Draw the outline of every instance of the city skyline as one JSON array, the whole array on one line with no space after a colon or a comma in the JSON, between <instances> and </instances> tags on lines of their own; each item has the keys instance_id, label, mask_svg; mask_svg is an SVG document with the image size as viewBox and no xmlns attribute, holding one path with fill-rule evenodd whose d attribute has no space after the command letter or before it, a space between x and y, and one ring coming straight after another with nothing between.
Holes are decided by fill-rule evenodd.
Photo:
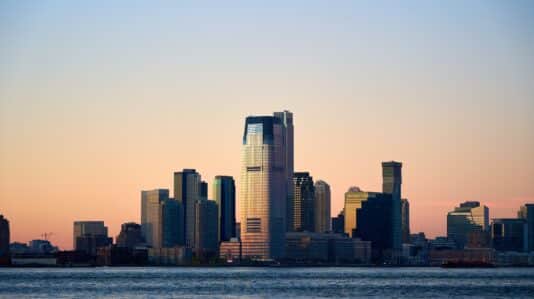
<instances>
[{"instance_id":1,"label":"city skyline","mask_svg":"<svg viewBox=\"0 0 534 299\"><path fill-rule=\"evenodd\" d=\"M194 167L209 184L218 175L232 176L239 191L243 121L248 115L266 115L286 109L295 113L294 172L307 171L317 180L325 180L331 187L331 217L337 216L344 203L344 194L351 185L369 192L382 190L379 162L395 160L403 163L403 198L409 199L411 233L424 232L430 237L446 235L446 214L463 201L477 201L489 208L490 218L515 218L518 207L534 201L534 132L532 118L534 111L534 62L530 53L534 53L532 4L499 2L391 3L382 7L364 3L288 5L273 3L270 9L251 4L234 7L215 5L205 7L193 4L137 5L109 4L105 10L94 4L28 5L6 1L0 4L0 77L0 213L10 221L11 241L26 242L53 231L52 242L64 249L72 248L72 222L87 220L103 220L109 228L109 236L117 237L124 222L140 223L139 191L160 188L173 190L173 172Z\"/></svg>"}]
</instances>

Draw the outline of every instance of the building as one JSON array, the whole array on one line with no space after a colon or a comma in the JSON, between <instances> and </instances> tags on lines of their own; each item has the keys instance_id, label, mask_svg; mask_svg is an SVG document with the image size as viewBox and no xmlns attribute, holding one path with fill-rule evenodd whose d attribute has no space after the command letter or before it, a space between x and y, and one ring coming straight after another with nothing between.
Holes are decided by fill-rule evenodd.
<instances>
[{"instance_id":1,"label":"building","mask_svg":"<svg viewBox=\"0 0 534 299\"><path fill-rule=\"evenodd\" d=\"M344 234L345 229L344 224L345 223L344 218L344 210L341 210L338 215L337 217L333 217L332 220L332 232L335 233L340 234Z\"/></svg>"},{"instance_id":2,"label":"building","mask_svg":"<svg viewBox=\"0 0 534 299\"><path fill-rule=\"evenodd\" d=\"M396 232L394 219L392 216L392 211L395 207L391 194L370 192L366 192L366 199L361 201L361 207L356 212L356 227L352 237L357 237L363 240L371 242L373 251L373 260L378 261L383 260L387 260L392 257L395 246L396 239L395 234Z\"/></svg>"},{"instance_id":3,"label":"building","mask_svg":"<svg viewBox=\"0 0 534 299\"><path fill-rule=\"evenodd\" d=\"M211 200L201 200L196 202L195 207L195 230L193 251L197 257L209 257L214 256L217 252L219 244L218 237L218 225L217 221L218 217L218 208L216 202Z\"/></svg>"},{"instance_id":4,"label":"building","mask_svg":"<svg viewBox=\"0 0 534 299\"><path fill-rule=\"evenodd\" d=\"M369 195L367 192L363 192L360 188L356 187L350 187L345 194L344 209L343 208L344 214L344 232L349 236L353 236L353 232L356 228L357 224L356 219L356 210L361 208L362 202L368 199Z\"/></svg>"},{"instance_id":5,"label":"building","mask_svg":"<svg viewBox=\"0 0 534 299\"><path fill-rule=\"evenodd\" d=\"M207 184L203 187L200 174L194 169L183 169L182 172L174 172L174 199L178 201L181 205L183 213L180 218L180 225L182 228L179 235L179 243L192 248L194 241L195 203L202 198L202 189L205 188L206 197L207 199Z\"/></svg>"},{"instance_id":6,"label":"building","mask_svg":"<svg viewBox=\"0 0 534 299\"><path fill-rule=\"evenodd\" d=\"M213 185L213 197L219 207L218 211L219 241L228 241L231 239L236 237L236 217L235 215L236 207L235 182L232 176L216 176Z\"/></svg>"},{"instance_id":7,"label":"building","mask_svg":"<svg viewBox=\"0 0 534 299\"><path fill-rule=\"evenodd\" d=\"M160 202L162 212L162 216L163 220L162 225L162 247L172 247L182 245L181 239L183 228L182 224L183 214L182 205L177 201L172 198L168 198Z\"/></svg>"},{"instance_id":8,"label":"building","mask_svg":"<svg viewBox=\"0 0 534 299\"><path fill-rule=\"evenodd\" d=\"M204 181L201 181L200 186L200 199L203 200L208 200L208 183Z\"/></svg>"},{"instance_id":9,"label":"building","mask_svg":"<svg viewBox=\"0 0 534 299\"><path fill-rule=\"evenodd\" d=\"M294 190L293 185L294 163L294 138L293 115L290 111L285 110L281 112L274 112L273 117L277 119L277 121L280 125L282 132L282 136L284 148L284 153L283 153L285 161L285 169L284 173L286 186L285 188L287 193L286 200L286 205L285 210L287 214L291 209L292 204L293 206ZM286 215L286 231L291 231L292 223L288 220L292 218Z\"/></svg>"},{"instance_id":10,"label":"building","mask_svg":"<svg viewBox=\"0 0 534 299\"><path fill-rule=\"evenodd\" d=\"M28 249L28 253L39 254L51 254L59 251L57 246L53 246L51 242L47 240L43 240L37 239L35 240L31 240L29 243Z\"/></svg>"},{"instance_id":11,"label":"building","mask_svg":"<svg viewBox=\"0 0 534 299\"><path fill-rule=\"evenodd\" d=\"M232 238L228 241L223 241L220 243L219 252L219 258L226 261L228 263L238 262L241 260L242 254L241 242L236 238Z\"/></svg>"},{"instance_id":12,"label":"building","mask_svg":"<svg viewBox=\"0 0 534 299\"><path fill-rule=\"evenodd\" d=\"M169 199L169 191L166 189L153 189L155 190L141 191L141 227L143 235L148 246L158 248L163 247L163 203Z\"/></svg>"},{"instance_id":13,"label":"building","mask_svg":"<svg viewBox=\"0 0 534 299\"><path fill-rule=\"evenodd\" d=\"M455 241L459 249L463 249L467 243L469 234L478 231L488 231L489 227L489 209L485 206L481 206L479 202L475 201L468 201L461 204L452 211L447 214L447 236Z\"/></svg>"},{"instance_id":14,"label":"building","mask_svg":"<svg viewBox=\"0 0 534 299\"><path fill-rule=\"evenodd\" d=\"M293 176L293 204L289 205L289 209L287 215L287 221L291 222L290 231L304 231L315 232L315 203L314 186L313 179L308 172L295 172Z\"/></svg>"},{"instance_id":15,"label":"building","mask_svg":"<svg viewBox=\"0 0 534 299\"><path fill-rule=\"evenodd\" d=\"M401 250L402 238L402 227L401 204L402 167L402 163L393 161L388 162L382 162L383 190L381 191L385 194L391 194L392 204L392 210L391 208L393 227L393 241L392 245L394 250Z\"/></svg>"},{"instance_id":16,"label":"building","mask_svg":"<svg viewBox=\"0 0 534 299\"><path fill-rule=\"evenodd\" d=\"M528 232L527 236L528 242L528 250L529 252L534 251L534 204L525 204L525 205L521 207L518 213L518 218L524 219L527 223L527 228Z\"/></svg>"},{"instance_id":17,"label":"building","mask_svg":"<svg viewBox=\"0 0 534 299\"><path fill-rule=\"evenodd\" d=\"M292 157L285 157L290 154L289 144L293 144L289 139L289 120L292 125L292 115L287 111L283 113L284 118L268 116L250 116L246 118L243 140L242 155L240 206L241 237L243 256L247 258L262 260L270 260L284 257L286 222L286 209L289 195L288 190L289 182L288 178L289 168L288 161L292 161Z\"/></svg>"},{"instance_id":18,"label":"building","mask_svg":"<svg viewBox=\"0 0 534 299\"><path fill-rule=\"evenodd\" d=\"M314 210L315 214L314 218L315 230L313 231L322 233L331 231L331 197L330 186L326 182L322 180L318 180L314 185L315 197L315 206Z\"/></svg>"},{"instance_id":19,"label":"building","mask_svg":"<svg viewBox=\"0 0 534 299\"><path fill-rule=\"evenodd\" d=\"M505 218L493 219L491 230L493 248L498 251L511 251L524 252L528 251L528 224L525 219Z\"/></svg>"},{"instance_id":20,"label":"building","mask_svg":"<svg viewBox=\"0 0 534 299\"><path fill-rule=\"evenodd\" d=\"M136 223L130 222L129 223L125 223L121 225L121 230L119 234L116 238L116 243L117 247L124 247L132 249L136 247L145 243L145 240L142 234L141 225Z\"/></svg>"},{"instance_id":21,"label":"building","mask_svg":"<svg viewBox=\"0 0 534 299\"><path fill-rule=\"evenodd\" d=\"M0 265L8 265L10 262L10 232L9 221L2 215L0 215Z\"/></svg>"},{"instance_id":22,"label":"building","mask_svg":"<svg viewBox=\"0 0 534 299\"><path fill-rule=\"evenodd\" d=\"M108 228L105 226L103 221L75 221L73 229L74 247L75 251L82 251L90 255L96 256L97 248L107 246L112 244L112 238L108 238Z\"/></svg>"},{"instance_id":23,"label":"building","mask_svg":"<svg viewBox=\"0 0 534 299\"><path fill-rule=\"evenodd\" d=\"M186 265L190 265L192 261L192 253L190 248L182 246L175 246L177 247L165 248L150 248L148 251L148 263L151 265L165 266Z\"/></svg>"},{"instance_id":24,"label":"building","mask_svg":"<svg viewBox=\"0 0 534 299\"><path fill-rule=\"evenodd\" d=\"M402 243L410 243L410 234L409 207L409 203L407 199L401 199L401 225L402 239Z\"/></svg>"}]
</instances>

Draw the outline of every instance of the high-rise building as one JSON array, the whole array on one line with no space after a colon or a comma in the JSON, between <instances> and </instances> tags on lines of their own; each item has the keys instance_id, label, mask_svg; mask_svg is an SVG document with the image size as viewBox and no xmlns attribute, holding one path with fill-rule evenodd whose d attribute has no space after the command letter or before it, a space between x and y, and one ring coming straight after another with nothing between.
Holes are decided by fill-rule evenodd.
<instances>
[{"instance_id":1,"label":"high-rise building","mask_svg":"<svg viewBox=\"0 0 534 299\"><path fill-rule=\"evenodd\" d=\"M285 156L293 153L287 148L293 142L288 140L289 136L291 115L288 111L284 113L289 124L285 125L280 117L264 116L250 116L246 119L243 139L240 202L242 251L244 257L267 260L280 258L284 256L286 221L286 210L288 198L289 175L288 164L293 159Z\"/></svg>"},{"instance_id":2,"label":"high-rise building","mask_svg":"<svg viewBox=\"0 0 534 299\"><path fill-rule=\"evenodd\" d=\"M148 246L156 248L164 247L163 244L163 211L162 206L163 202L169 199L169 191L166 189L155 189L153 190L141 191L141 224L142 232Z\"/></svg>"},{"instance_id":3,"label":"high-rise building","mask_svg":"<svg viewBox=\"0 0 534 299\"><path fill-rule=\"evenodd\" d=\"M286 213L291 212L293 204L294 190L293 185L294 163L294 139L293 116L291 112L285 110L282 112L274 112L274 118L277 118L279 123L281 124L283 142L285 150L284 154L285 158L285 169L286 187L287 192L286 209L285 207ZM292 219L292 215L286 214L286 230L291 231L293 227L292 222L288 219Z\"/></svg>"},{"instance_id":4,"label":"high-rise building","mask_svg":"<svg viewBox=\"0 0 534 299\"><path fill-rule=\"evenodd\" d=\"M97 248L104 247L112 244L112 238L108 238L108 228L105 226L103 221L75 221L73 227L73 237L74 249L78 251L82 251L92 255L96 255Z\"/></svg>"},{"instance_id":5,"label":"high-rise building","mask_svg":"<svg viewBox=\"0 0 534 299\"><path fill-rule=\"evenodd\" d=\"M290 231L300 232L303 231L314 232L315 228L314 217L315 219L314 186L313 179L308 172L295 172L293 176L293 199L292 197L293 204L289 206L290 212L286 214L290 217L286 220L291 222Z\"/></svg>"},{"instance_id":6,"label":"high-rise building","mask_svg":"<svg viewBox=\"0 0 534 299\"><path fill-rule=\"evenodd\" d=\"M201 200L196 202L195 207L195 226L194 251L197 257L205 257L214 256L217 252L219 244L218 239L218 225L217 221L218 215L218 211L217 202L210 200Z\"/></svg>"},{"instance_id":7,"label":"high-rise building","mask_svg":"<svg viewBox=\"0 0 534 299\"><path fill-rule=\"evenodd\" d=\"M183 169L182 172L174 172L174 199L178 201L181 204L183 212L183 216L180 221L184 224L180 226L183 228L183 234L181 231L179 236L180 244L184 244L189 247L192 247L194 242L195 207L195 203L202 198L202 194L201 177L199 173L197 173L195 169Z\"/></svg>"},{"instance_id":8,"label":"high-rise building","mask_svg":"<svg viewBox=\"0 0 534 299\"><path fill-rule=\"evenodd\" d=\"M177 201L172 198L164 199L160 204L162 205L162 216L163 220L162 225L162 237L163 247L174 247L179 245L183 245L180 238L182 234L183 228L183 224L181 221L183 218L183 214L182 205Z\"/></svg>"},{"instance_id":9,"label":"high-rise building","mask_svg":"<svg viewBox=\"0 0 534 299\"><path fill-rule=\"evenodd\" d=\"M326 182L322 180L318 180L315 184L314 188L315 190L315 231L322 233L327 232L332 230L330 225L331 219L331 210L330 212L331 204L331 197L330 186Z\"/></svg>"},{"instance_id":10,"label":"high-rise building","mask_svg":"<svg viewBox=\"0 0 534 299\"><path fill-rule=\"evenodd\" d=\"M200 199L205 200L209 199L208 198L208 183L204 181L201 181L200 186Z\"/></svg>"},{"instance_id":11,"label":"high-rise building","mask_svg":"<svg viewBox=\"0 0 534 299\"><path fill-rule=\"evenodd\" d=\"M526 219L514 219L516 218L506 219L493 219L491 228L491 232L493 247L498 251L509 251L524 252L528 251L528 244L527 240L528 230L528 225Z\"/></svg>"},{"instance_id":12,"label":"high-rise building","mask_svg":"<svg viewBox=\"0 0 534 299\"><path fill-rule=\"evenodd\" d=\"M337 217L333 217L332 220L332 229L333 233L342 234L346 233L345 232L345 228L344 223L345 223L344 218L344 210L341 210L338 215Z\"/></svg>"},{"instance_id":13,"label":"high-rise building","mask_svg":"<svg viewBox=\"0 0 534 299\"><path fill-rule=\"evenodd\" d=\"M349 237L353 237L353 231L357 228L356 210L361 208L363 201L367 200L369 196L369 192L363 192L360 188L356 187L350 187L345 194L344 209L344 231Z\"/></svg>"},{"instance_id":14,"label":"high-rise building","mask_svg":"<svg viewBox=\"0 0 534 299\"><path fill-rule=\"evenodd\" d=\"M236 238L236 221L235 212L236 208L235 197L235 183L233 177L229 176L216 176L213 185L213 197L218 206L219 241L228 241L232 238Z\"/></svg>"},{"instance_id":15,"label":"high-rise building","mask_svg":"<svg viewBox=\"0 0 534 299\"><path fill-rule=\"evenodd\" d=\"M452 211L447 214L447 237L453 239L458 247L462 250L465 246L471 233L479 231L488 231L489 225L489 209L485 206L481 206L479 202L473 201L468 201L461 204Z\"/></svg>"},{"instance_id":16,"label":"high-rise building","mask_svg":"<svg viewBox=\"0 0 534 299\"><path fill-rule=\"evenodd\" d=\"M124 247L132 249L139 245L146 243L142 235L141 225L132 222L128 222L121 225L121 230L119 234L116 238L116 245L119 247Z\"/></svg>"},{"instance_id":17,"label":"high-rise building","mask_svg":"<svg viewBox=\"0 0 534 299\"><path fill-rule=\"evenodd\" d=\"M356 210L356 225L353 236L366 241L371 241L371 245L373 250L373 257L377 259L385 257L385 250L395 250L395 226L394 219L391 215L394 208L394 202L392 199L392 194L385 193L365 192L366 199L361 201L361 207Z\"/></svg>"},{"instance_id":18,"label":"high-rise building","mask_svg":"<svg viewBox=\"0 0 534 299\"><path fill-rule=\"evenodd\" d=\"M518 218L524 219L527 223L527 229L528 251L534 251L534 204L525 204L525 205L521 207L518 213Z\"/></svg>"},{"instance_id":19,"label":"high-rise building","mask_svg":"<svg viewBox=\"0 0 534 299\"><path fill-rule=\"evenodd\" d=\"M4 265L9 264L10 256L10 232L9 221L2 215L0 215L0 265Z\"/></svg>"},{"instance_id":20,"label":"high-rise building","mask_svg":"<svg viewBox=\"0 0 534 299\"><path fill-rule=\"evenodd\" d=\"M397 250L402 250L402 227L401 204L402 167L402 163L393 161L388 162L382 162L383 189L383 193L387 194L391 194L393 207L392 208L393 234L393 248Z\"/></svg>"},{"instance_id":21,"label":"high-rise building","mask_svg":"<svg viewBox=\"0 0 534 299\"><path fill-rule=\"evenodd\" d=\"M402 239L402 243L410 243L410 222L409 220L410 216L409 209L409 203L407 199L401 199L401 223Z\"/></svg>"}]
</instances>

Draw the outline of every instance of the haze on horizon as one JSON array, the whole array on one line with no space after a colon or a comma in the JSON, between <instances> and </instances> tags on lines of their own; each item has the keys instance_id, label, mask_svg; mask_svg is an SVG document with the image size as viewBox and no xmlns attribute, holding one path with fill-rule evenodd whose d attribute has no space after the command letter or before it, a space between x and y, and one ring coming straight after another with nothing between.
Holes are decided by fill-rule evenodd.
<instances>
[{"instance_id":1,"label":"haze on horizon","mask_svg":"<svg viewBox=\"0 0 534 299\"><path fill-rule=\"evenodd\" d=\"M359 2L299 1L289 4L279 1L264 3L206 1L175 3L165 2L95 1L88 3L61 1L1 1L0 6L0 212L11 221L11 240L25 242L53 231L52 242L68 250L72 245L72 223L76 220L104 220L115 238L122 222L140 221L140 190L172 187L172 171L195 167L211 187L214 175L233 175L239 188L241 141L246 116L268 114L286 109L294 112L295 134L295 171L310 171L315 180L324 179L332 188L332 215L337 215L343 204L343 193L352 185L367 191L381 191L381 161L403 161L403 196L410 200L411 232L424 231L428 236L445 235L446 212L466 200L477 200L490 207L490 217L515 217L519 206L534 199L534 4L529 1L453 1Z\"/></svg>"}]
</instances>

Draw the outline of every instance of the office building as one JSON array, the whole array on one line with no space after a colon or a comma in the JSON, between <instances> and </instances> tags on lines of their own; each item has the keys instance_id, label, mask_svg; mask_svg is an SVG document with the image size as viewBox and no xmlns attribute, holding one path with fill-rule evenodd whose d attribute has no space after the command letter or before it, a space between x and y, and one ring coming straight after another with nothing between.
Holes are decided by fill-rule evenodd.
<instances>
[{"instance_id":1,"label":"office building","mask_svg":"<svg viewBox=\"0 0 534 299\"><path fill-rule=\"evenodd\" d=\"M370 192L366 192L366 199L361 201L361 207L356 212L356 225L353 236L360 238L365 241L371 241L373 252L373 260L379 260L386 259L392 255L392 251L396 250L395 245L396 240L395 235L395 226L394 217L392 217L392 211L395 207L394 201L391 194Z\"/></svg>"},{"instance_id":2,"label":"office building","mask_svg":"<svg viewBox=\"0 0 534 299\"><path fill-rule=\"evenodd\" d=\"M527 225L527 231L528 231L527 235L528 251L534 251L534 204L525 204L525 205L521 207L518 213L518 218L524 219L526 221Z\"/></svg>"},{"instance_id":3,"label":"office building","mask_svg":"<svg viewBox=\"0 0 534 299\"><path fill-rule=\"evenodd\" d=\"M235 214L236 208L235 183L233 177L229 176L216 176L213 185L213 197L218 207L218 211L219 241L228 241L232 238L236 238L236 218Z\"/></svg>"},{"instance_id":4,"label":"office building","mask_svg":"<svg viewBox=\"0 0 534 299\"><path fill-rule=\"evenodd\" d=\"M145 241L142 234L141 225L136 223L130 222L129 223L125 223L121 225L121 230L119 234L116 238L116 245L119 247L123 247L132 249L140 245L144 245Z\"/></svg>"},{"instance_id":5,"label":"office building","mask_svg":"<svg viewBox=\"0 0 534 299\"><path fill-rule=\"evenodd\" d=\"M163 203L169 199L169 191L166 189L153 189L155 190L141 191L141 211L142 217L141 224L142 232L148 246L156 248L164 247L163 238L164 237L163 232Z\"/></svg>"},{"instance_id":6,"label":"office building","mask_svg":"<svg viewBox=\"0 0 534 299\"><path fill-rule=\"evenodd\" d=\"M357 224L356 217L356 213L357 209L361 208L362 202L367 200L369 196L369 192L363 192L360 188L356 187L350 187L345 194L344 209L344 231L349 237L353 237L353 232L356 228Z\"/></svg>"},{"instance_id":7,"label":"office building","mask_svg":"<svg viewBox=\"0 0 534 299\"><path fill-rule=\"evenodd\" d=\"M291 231L293 227L292 222L288 220L293 218L288 213L292 211L291 207L293 206L294 190L293 185L294 163L294 139L293 116L291 112L285 110L281 112L274 112L273 116L277 119L277 123L280 124L282 140L284 151L285 169L284 173L286 186L285 188L287 193L285 210L286 212L286 231Z\"/></svg>"},{"instance_id":8,"label":"office building","mask_svg":"<svg viewBox=\"0 0 534 299\"><path fill-rule=\"evenodd\" d=\"M454 240L459 249L463 249L467 243L469 234L478 231L488 231L489 227L489 209L485 206L481 206L479 202L473 201L468 201L461 204L452 211L447 214L447 236Z\"/></svg>"},{"instance_id":9,"label":"office building","mask_svg":"<svg viewBox=\"0 0 534 299\"><path fill-rule=\"evenodd\" d=\"M0 215L0 265L5 265L9 264L10 258L10 232L9 221L2 215Z\"/></svg>"},{"instance_id":10,"label":"office building","mask_svg":"<svg viewBox=\"0 0 534 299\"><path fill-rule=\"evenodd\" d=\"M289 206L290 210L287 214L287 221L291 221L290 231L296 231L294 232L305 231L314 232L315 228L314 217L315 219L314 186L313 179L308 172L295 172L293 176L293 204Z\"/></svg>"},{"instance_id":11,"label":"office building","mask_svg":"<svg viewBox=\"0 0 534 299\"><path fill-rule=\"evenodd\" d=\"M200 186L200 199L203 200L207 200L208 198L208 183L204 181L201 181Z\"/></svg>"},{"instance_id":12,"label":"office building","mask_svg":"<svg viewBox=\"0 0 534 299\"><path fill-rule=\"evenodd\" d=\"M108 238L108 228L105 226L103 221L75 221L74 224L73 229L74 249L77 251L81 251L87 254L95 256L96 252L99 247L104 247L112 244L112 238Z\"/></svg>"},{"instance_id":13,"label":"office building","mask_svg":"<svg viewBox=\"0 0 534 299\"><path fill-rule=\"evenodd\" d=\"M207 257L214 256L217 252L219 244L218 239L218 225L217 221L218 217L218 208L216 202L209 200L201 200L196 202L195 207L195 230L193 251L197 257Z\"/></svg>"},{"instance_id":14,"label":"office building","mask_svg":"<svg viewBox=\"0 0 534 299\"><path fill-rule=\"evenodd\" d=\"M279 117L263 116L251 116L246 119L243 139L242 156L240 203L241 225L241 235L243 256L247 258L270 260L284 257L286 222L286 210L288 198L288 165L289 158L285 156L290 153L287 147L289 143L289 121L287 127ZM286 120L290 120L290 114L286 112Z\"/></svg>"},{"instance_id":15,"label":"office building","mask_svg":"<svg viewBox=\"0 0 534 299\"><path fill-rule=\"evenodd\" d=\"M493 248L498 251L509 251L524 252L528 251L528 222L524 219L508 218L510 219L502 218L500 219L493 219L491 229Z\"/></svg>"},{"instance_id":16,"label":"office building","mask_svg":"<svg viewBox=\"0 0 534 299\"><path fill-rule=\"evenodd\" d=\"M341 210L338 215L337 217L333 217L332 220L332 232L335 233L340 234L344 234L345 230L344 223L344 210Z\"/></svg>"},{"instance_id":17,"label":"office building","mask_svg":"<svg viewBox=\"0 0 534 299\"><path fill-rule=\"evenodd\" d=\"M314 221L315 225L315 232L319 232L322 233L331 231L331 197L330 186L326 182L322 180L318 180L314 185L315 197L315 207L314 209L315 213L315 217Z\"/></svg>"},{"instance_id":18,"label":"office building","mask_svg":"<svg viewBox=\"0 0 534 299\"><path fill-rule=\"evenodd\" d=\"M226 261L228 263L232 263L240 261L242 256L242 251L241 242L236 238L232 238L228 241L223 241L220 243L219 252L219 258Z\"/></svg>"},{"instance_id":19,"label":"office building","mask_svg":"<svg viewBox=\"0 0 534 299\"><path fill-rule=\"evenodd\" d=\"M401 202L401 221L402 241L404 243L410 243L410 232L409 207L409 203L407 199L402 199Z\"/></svg>"},{"instance_id":20,"label":"office building","mask_svg":"<svg viewBox=\"0 0 534 299\"><path fill-rule=\"evenodd\" d=\"M392 204L393 204L391 212L392 212L393 232L393 249L400 251L402 242L402 227L401 204L402 167L402 163L393 161L388 162L382 162L383 188L382 192L385 194L391 194Z\"/></svg>"},{"instance_id":21,"label":"office building","mask_svg":"<svg viewBox=\"0 0 534 299\"><path fill-rule=\"evenodd\" d=\"M205 193L207 193L207 186L202 187L200 174L194 169L183 169L182 172L174 172L174 199L180 203L183 214L180 220L181 231L179 233L179 243L191 247L194 245L195 203L202 198L202 189L206 187Z\"/></svg>"}]
</instances>

